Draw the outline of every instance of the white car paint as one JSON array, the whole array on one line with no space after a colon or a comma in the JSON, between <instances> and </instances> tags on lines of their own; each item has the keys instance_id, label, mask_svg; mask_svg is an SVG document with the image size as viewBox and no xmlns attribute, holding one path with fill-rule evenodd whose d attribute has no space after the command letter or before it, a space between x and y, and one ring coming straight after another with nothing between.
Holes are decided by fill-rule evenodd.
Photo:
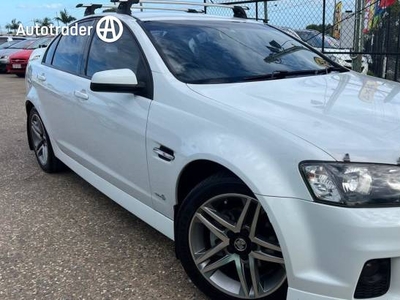
<instances>
[{"instance_id":1,"label":"white car paint","mask_svg":"<svg viewBox=\"0 0 400 300\"><path fill-rule=\"evenodd\" d=\"M347 209L315 203L300 174L298 166L303 160L341 161L347 152L353 161L395 164L400 156L399 122L400 85L351 72L273 81L210 85L188 85L177 80L170 72L147 36L132 17L118 15L120 19L135 33L148 58L154 82L154 102L138 95L98 93L90 91L90 80L47 67L38 60L31 61L28 67L27 85L28 89L27 99L37 108L49 133L56 156L82 177L105 194L170 238L174 239L174 207L177 195L177 183L184 168L191 162L199 160L210 160L227 168L244 181L255 194L268 214L276 231L283 250L289 282L288 300L316 300L353 299L355 285L364 264L369 259L392 257L392 283L389 293L379 299L400 299L400 208ZM159 159L152 149L164 144L175 150L175 161L169 162ZM143 14L142 20L187 19L186 15ZM208 17L228 22L230 19ZM189 18L206 18L194 15ZM164 195L165 200L160 198L157 194Z\"/></svg>"}]
</instances>

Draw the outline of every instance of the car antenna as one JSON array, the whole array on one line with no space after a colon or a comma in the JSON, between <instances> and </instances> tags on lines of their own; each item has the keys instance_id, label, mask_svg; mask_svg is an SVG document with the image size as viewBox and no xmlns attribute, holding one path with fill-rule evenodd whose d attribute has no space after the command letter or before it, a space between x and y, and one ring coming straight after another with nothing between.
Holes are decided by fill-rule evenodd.
<instances>
[{"instance_id":1,"label":"car antenna","mask_svg":"<svg viewBox=\"0 0 400 300\"><path fill-rule=\"evenodd\" d=\"M102 8L104 6L101 4L79 4L75 7L78 8L85 8L84 16L94 15L95 14L95 10Z\"/></svg>"},{"instance_id":2,"label":"car antenna","mask_svg":"<svg viewBox=\"0 0 400 300\"><path fill-rule=\"evenodd\" d=\"M350 156L349 153L347 153L344 155L343 162L348 162L346 163L351 162Z\"/></svg>"}]
</instances>

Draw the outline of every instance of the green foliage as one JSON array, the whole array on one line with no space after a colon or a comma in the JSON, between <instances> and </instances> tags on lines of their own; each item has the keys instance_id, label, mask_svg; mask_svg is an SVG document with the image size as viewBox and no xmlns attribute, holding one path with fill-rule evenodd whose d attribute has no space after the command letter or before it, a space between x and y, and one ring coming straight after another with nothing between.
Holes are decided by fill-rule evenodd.
<instances>
[{"instance_id":1,"label":"green foliage","mask_svg":"<svg viewBox=\"0 0 400 300\"><path fill-rule=\"evenodd\" d=\"M15 34L18 29L20 24L21 24L21 22L16 20L17 19L13 19L10 23L6 24L5 28L10 32L13 32Z\"/></svg>"},{"instance_id":2,"label":"green foliage","mask_svg":"<svg viewBox=\"0 0 400 300\"><path fill-rule=\"evenodd\" d=\"M46 17L45 18L41 20L42 19L37 19L36 18L35 23L41 27L48 27L53 24L52 20L50 18Z\"/></svg>"},{"instance_id":3,"label":"green foliage","mask_svg":"<svg viewBox=\"0 0 400 300\"><path fill-rule=\"evenodd\" d=\"M59 16L56 17L55 20L60 22L64 24L65 25L67 25L72 22L76 20L76 18L72 16L68 13L66 9L63 10L59 12Z\"/></svg>"}]
</instances>

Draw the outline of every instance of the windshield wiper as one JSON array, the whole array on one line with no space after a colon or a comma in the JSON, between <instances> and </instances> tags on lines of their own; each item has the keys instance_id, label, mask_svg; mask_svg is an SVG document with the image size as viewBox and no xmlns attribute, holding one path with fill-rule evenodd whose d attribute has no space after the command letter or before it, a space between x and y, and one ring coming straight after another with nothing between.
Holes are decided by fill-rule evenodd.
<instances>
[{"instance_id":1,"label":"windshield wiper","mask_svg":"<svg viewBox=\"0 0 400 300\"><path fill-rule=\"evenodd\" d=\"M332 72L347 72L348 70L342 67L327 66L329 67L323 69L309 70L286 71L275 71L269 74L264 74L260 75L250 76L243 78L242 81L250 81L267 80L271 80L282 79L288 77L304 76L311 75L319 75L328 74Z\"/></svg>"}]
</instances>

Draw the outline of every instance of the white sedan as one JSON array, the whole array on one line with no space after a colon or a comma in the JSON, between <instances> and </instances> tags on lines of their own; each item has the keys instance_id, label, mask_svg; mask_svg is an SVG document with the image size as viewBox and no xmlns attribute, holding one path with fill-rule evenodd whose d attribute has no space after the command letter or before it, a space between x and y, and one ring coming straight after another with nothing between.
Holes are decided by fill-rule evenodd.
<instances>
[{"instance_id":1,"label":"white sedan","mask_svg":"<svg viewBox=\"0 0 400 300\"><path fill-rule=\"evenodd\" d=\"M26 106L29 145L34 152L40 167L47 172L56 172L67 166L116 202L176 242L176 252L191 280L206 294L214 299L318 300L357 299L400 299L400 84L357 74L321 57L319 53L269 26L241 18L225 18L200 14L164 13L138 13L133 16L119 13L92 15L77 21L78 27L93 28L107 16L113 16L121 22L123 33L113 42L103 41L98 35L58 36L47 49L37 51L28 65Z\"/></svg>"}]
</instances>

